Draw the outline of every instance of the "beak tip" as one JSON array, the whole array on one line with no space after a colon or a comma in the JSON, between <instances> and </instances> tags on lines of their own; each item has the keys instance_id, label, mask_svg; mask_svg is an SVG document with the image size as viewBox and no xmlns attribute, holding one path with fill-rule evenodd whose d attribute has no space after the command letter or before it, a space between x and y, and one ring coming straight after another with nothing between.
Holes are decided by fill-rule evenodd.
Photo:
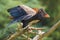
<instances>
[{"instance_id":1,"label":"beak tip","mask_svg":"<svg viewBox=\"0 0 60 40\"><path fill-rule=\"evenodd\" d=\"M47 13L45 16L46 18L50 18L50 17Z\"/></svg>"}]
</instances>

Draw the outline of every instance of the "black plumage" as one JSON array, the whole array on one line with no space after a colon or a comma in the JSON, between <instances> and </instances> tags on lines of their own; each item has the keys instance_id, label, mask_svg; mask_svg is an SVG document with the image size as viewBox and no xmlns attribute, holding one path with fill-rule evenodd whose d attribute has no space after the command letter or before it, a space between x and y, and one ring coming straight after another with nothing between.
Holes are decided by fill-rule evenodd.
<instances>
[{"instance_id":1,"label":"black plumage","mask_svg":"<svg viewBox=\"0 0 60 40\"><path fill-rule=\"evenodd\" d=\"M26 7L26 6L24 7L24 5L21 7L20 6L17 6L17 7L13 7L14 8L8 9L8 11L10 14L14 18L13 21L11 21L11 23L14 23L14 21L18 22L21 21L23 23L23 28L26 27L30 21L31 22L32 20L41 20L42 23L45 20L45 17L44 16L45 16L45 14L47 14L43 9L39 9L37 13L32 8L30 8L31 10L29 10L29 7ZM26 11L26 9L24 9L24 8L27 8L28 10ZM29 13L29 12L31 12ZM24 7L24 8L23 8ZM32 10L32 11L31 11ZM31 14L30 14L31 13Z\"/></svg>"},{"instance_id":2,"label":"black plumage","mask_svg":"<svg viewBox=\"0 0 60 40\"><path fill-rule=\"evenodd\" d=\"M36 20L40 20L40 23L43 24L43 22L44 22L46 18L44 16L46 13L42 10L44 9L39 9L37 13L36 12L36 16L35 14L34 16L27 20L22 20L21 22L23 23L23 27L26 27L31 21Z\"/></svg>"}]
</instances>

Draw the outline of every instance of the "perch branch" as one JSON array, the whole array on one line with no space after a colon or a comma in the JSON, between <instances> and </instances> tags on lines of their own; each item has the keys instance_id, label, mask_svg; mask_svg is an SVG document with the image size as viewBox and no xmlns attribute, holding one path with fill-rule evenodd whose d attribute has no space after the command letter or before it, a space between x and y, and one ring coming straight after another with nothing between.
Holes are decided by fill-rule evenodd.
<instances>
[{"instance_id":1,"label":"perch branch","mask_svg":"<svg viewBox=\"0 0 60 40\"><path fill-rule=\"evenodd\" d=\"M43 33L46 33L41 31L42 30L37 30L39 31L37 32L38 34L32 39L34 40L38 40L40 36L42 36ZM42 40L41 38L40 40Z\"/></svg>"},{"instance_id":2,"label":"perch branch","mask_svg":"<svg viewBox=\"0 0 60 40\"><path fill-rule=\"evenodd\" d=\"M28 30L26 29L30 26L28 25L27 27L20 29L22 30L18 29L17 32L10 36L10 38L6 40L13 40L19 36L20 36Z\"/></svg>"},{"instance_id":3,"label":"perch branch","mask_svg":"<svg viewBox=\"0 0 60 40\"><path fill-rule=\"evenodd\" d=\"M44 30L46 28L40 28L30 27L27 29L32 30Z\"/></svg>"},{"instance_id":4,"label":"perch branch","mask_svg":"<svg viewBox=\"0 0 60 40\"><path fill-rule=\"evenodd\" d=\"M24 37L29 39L27 40L33 40L27 36L23 34L21 35Z\"/></svg>"},{"instance_id":5,"label":"perch branch","mask_svg":"<svg viewBox=\"0 0 60 40\"><path fill-rule=\"evenodd\" d=\"M38 40L40 40L44 37L47 37L48 36L60 26L60 21L59 21L51 27L50 30L49 30L43 34L41 35L40 35Z\"/></svg>"}]
</instances>

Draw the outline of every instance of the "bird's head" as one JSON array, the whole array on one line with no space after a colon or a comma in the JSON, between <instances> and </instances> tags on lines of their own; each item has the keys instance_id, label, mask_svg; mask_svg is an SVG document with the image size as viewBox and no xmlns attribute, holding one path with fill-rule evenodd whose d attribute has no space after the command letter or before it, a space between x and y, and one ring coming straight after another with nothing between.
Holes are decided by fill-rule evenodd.
<instances>
[{"instance_id":1,"label":"bird's head","mask_svg":"<svg viewBox=\"0 0 60 40\"><path fill-rule=\"evenodd\" d=\"M37 11L35 12L40 14L40 17L46 18L50 18L49 14L47 14L45 10L36 8L33 8L33 10Z\"/></svg>"},{"instance_id":2,"label":"bird's head","mask_svg":"<svg viewBox=\"0 0 60 40\"><path fill-rule=\"evenodd\" d=\"M45 18L50 18L50 16L45 10L41 9L39 11L41 16Z\"/></svg>"},{"instance_id":3,"label":"bird's head","mask_svg":"<svg viewBox=\"0 0 60 40\"><path fill-rule=\"evenodd\" d=\"M46 12L45 10L41 9L39 9L39 11L37 13L41 22L41 23L43 26L47 24L46 19L49 19L50 17L51 16L47 13Z\"/></svg>"}]
</instances>

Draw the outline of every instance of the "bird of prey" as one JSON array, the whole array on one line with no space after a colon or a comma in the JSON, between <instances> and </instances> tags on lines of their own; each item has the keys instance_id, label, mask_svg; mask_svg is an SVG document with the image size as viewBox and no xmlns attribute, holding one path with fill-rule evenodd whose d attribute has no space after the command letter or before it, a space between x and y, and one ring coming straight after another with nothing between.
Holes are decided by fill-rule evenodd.
<instances>
[{"instance_id":1,"label":"bird of prey","mask_svg":"<svg viewBox=\"0 0 60 40\"><path fill-rule=\"evenodd\" d=\"M23 28L27 26L29 22L31 22L33 20L41 20L41 21L45 19L45 18L49 18L50 16L42 9L31 8L25 5L21 5L14 7L7 10L10 14L12 16L10 17L14 19L9 23L11 24L12 23L21 21L23 24L22 28L23 26Z\"/></svg>"}]
</instances>

